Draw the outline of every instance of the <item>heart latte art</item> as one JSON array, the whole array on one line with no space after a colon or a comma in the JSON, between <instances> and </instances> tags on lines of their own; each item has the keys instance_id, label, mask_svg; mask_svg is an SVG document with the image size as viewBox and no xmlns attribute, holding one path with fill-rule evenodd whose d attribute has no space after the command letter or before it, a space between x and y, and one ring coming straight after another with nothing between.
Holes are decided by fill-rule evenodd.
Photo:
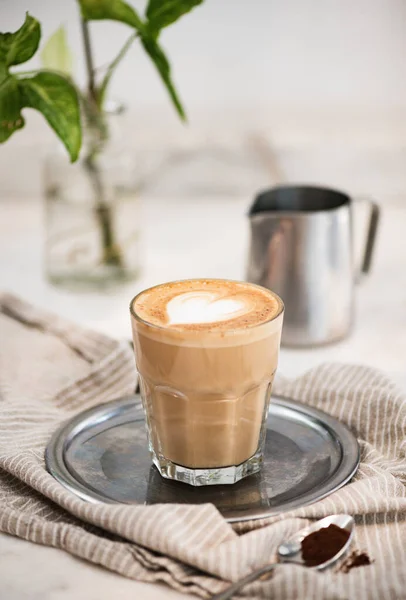
<instances>
[{"instance_id":1,"label":"heart latte art","mask_svg":"<svg viewBox=\"0 0 406 600\"><path fill-rule=\"evenodd\" d=\"M247 299L220 297L214 293L202 291L196 291L179 294L169 301L166 308L168 316L168 324L189 324L210 323L232 319L250 311L249 306L247 306Z\"/></svg>"},{"instance_id":2,"label":"heart latte art","mask_svg":"<svg viewBox=\"0 0 406 600\"><path fill-rule=\"evenodd\" d=\"M136 315L148 323L169 329L186 330L219 330L242 329L272 320L283 309L280 300L271 292L263 288L242 282L237 282L225 280L188 280L159 285L143 292L136 297L132 307Z\"/></svg>"}]
</instances>

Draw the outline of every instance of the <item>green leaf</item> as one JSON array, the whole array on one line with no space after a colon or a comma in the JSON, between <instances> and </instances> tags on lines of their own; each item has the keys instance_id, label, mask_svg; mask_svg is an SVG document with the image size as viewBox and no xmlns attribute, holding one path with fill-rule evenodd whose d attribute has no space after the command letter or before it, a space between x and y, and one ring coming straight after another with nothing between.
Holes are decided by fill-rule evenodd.
<instances>
[{"instance_id":1,"label":"green leaf","mask_svg":"<svg viewBox=\"0 0 406 600\"><path fill-rule=\"evenodd\" d=\"M0 63L0 143L4 142L16 131L24 126L24 120L21 114L21 99L17 79L12 75L8 73L4 63Z\"/></svg>"},{"instance_id":2,"label":"green leaf","mask_svg":"<svg viewBox=\"0 0 406 600\"><path fill-rule=\"evenodd\" d=\"M25 21L20 29L13 33L0 33L0 61L4 63L7 67L20 64L29 60L35 53L38 47L41 35L41 30L39 22L27 13Z\"/></svg>"},{"instance_id":3,"label":"green leaf","mask_svg":"<svg viewBox=\"0 0 406 600\"><path fill-rule=\"evenodd\" d=\"M106 19L119 21L131 26L140 31L143 29L143 24L140 18L134 8L122 0L78 0L80 6L83 19L88 20L104 20Z\"/></svg>"},{"instance_id":4,"label":"green leaf","mask_svg":"<svg viewBox=\"0 0 406 600\"><path fill-rule=\"evenodd\" d=\"M71 76L73 59L67 40L66 29L61 25L47 41L41 53L41 62L44 69L54 70Z\"/></svg>"},{"instance_id":5,"label":"green leaf","mask_svg":"<svg viewBox=\"0 0 406 600\"><path fill-rule=\"evenodd\" d=\"M141 38L144 48L152 60L157 69L177 111L182 120L186 120L186 115L171 78L171 74L170 65L162 49L156 40L146 36Z\"/></svg>"},{"instance_id":6,"label":"green leaf","mask_svg":"<svg viewBox=\"0 0 406 600\"><path fill-rule=\"evenodd\" d=\"M180 17L189 12L196 6L202 3L204 0L149 0L146 12L148 19L147 26L150 33L156 37L159 33L161 29L170 25L179 19Z\"/></svg>"},{"instance_id":7,"label":"green leaf","mask_svg":"<svg viewBox=\"0 0 406 600\"><path fill-rule=\"evenodd\" d=\"M33 77L20 79L18 83L22 101L22 106L32 108L41 112L64 144L69 153L72 163L77 159L81 145L81 131L79 99L76 89L68 79L56 73L42 71Z\"/></svg>"}]
</instances>

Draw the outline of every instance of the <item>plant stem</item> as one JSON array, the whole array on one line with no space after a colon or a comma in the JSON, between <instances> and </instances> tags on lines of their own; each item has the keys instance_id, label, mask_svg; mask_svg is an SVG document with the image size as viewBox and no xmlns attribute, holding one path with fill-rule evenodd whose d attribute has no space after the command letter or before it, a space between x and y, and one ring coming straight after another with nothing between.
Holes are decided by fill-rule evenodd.
<instances>
[{"instance_id":1,"label":"plant stem","mask_svg":"<svg viewBox=\"0 0 406 600\"><path fill-rule=\"evenodd\" d=\"M105 198L105 192L100 172L97 163L97 155L101 151L97 139L95 147L91 147L86 157L84 162L89 174L95 194L96 202L96 213L100 226L101 240L103 251L103 263L107 265L122 267L123 263L120 246L115 241L114 225L112 218L111 208ZM82 30L88 79L88 96L91 112L97 114L97 121L101 124L101 117L97 102L97 95L94 74L93 58L88 23L82 18Z\"/></svg>"},{"instance_id":2,"label":"plant stem","mask_svg":"<svg viewBox=\"0 0 406 600\"><path fill-rule=\"evenodd\" d=\"M132 34L131 34L113 61L109 65L107 69L106 73L101 84L99 88L97 101L100 109L102 108L107 88L113 74L118 65L124 57L128 51L132 44L139 34L137 32Z\"/></svg>"},{"instance_id":3,"label":"plant stem","mask_svg":"<svg viewBox=\"0 0 406 600\"><path fill-rule=\"evenodd\" d=\"M99 171L92 156L90 154L85 160L85 164L89 174L95 193L97 200L96 213L101 229L101 237L103 252L103 260L104 264L115 266L122 266L121 250L115 241L114 231L110 206L104 200L104 191Z\"/></svg>"},{"instance_id":4,"label":"plant stem","mask_svg":"<svg viewBox=\"0 0 406 600\"><path fill-rule=\"evenodd\" d=\"M96 90L94 74L94 68L92 50L91 45L89 28L87 20L81 19L82 31L84 45L86 65L88 78L88 95L90 100L96 105Z\"/></svg>"}]
</instances>

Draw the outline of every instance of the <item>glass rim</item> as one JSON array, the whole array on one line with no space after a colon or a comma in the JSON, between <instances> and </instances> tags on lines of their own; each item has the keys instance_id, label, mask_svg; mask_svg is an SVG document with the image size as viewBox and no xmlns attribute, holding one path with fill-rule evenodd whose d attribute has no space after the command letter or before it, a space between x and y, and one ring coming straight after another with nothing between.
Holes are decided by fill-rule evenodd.
<instances>
[{"instance_id":1,"label":"glass rim","mask_svg":"<svg viewBox=\"0 0 406 600\"><path fill-rule=\"evenodd\" d=\"M280 296L271 290L260 285L239 280L220 278L188 278L184 279L173 280L151 286L137 293L132 299L130 303L130 313L137 321L144 325L161 331L174 332L193 335L201 334L202 330L177 329L154 324L144 319L138 315L134 309L134 303L139 296L148 291L170 284L174 284L186 282L201 282L205 281L222 282L228 282L242 284L254 287L265 291L277 299L279 307L277 313L265 321L242 328L231 328L228 330L221 330L222 333L229 334L233 334L244 330L257 328L273 322L284 313L285 309L284 303ZM204 330L205 335L219 334L219 329L212 330Z\"/></svg>"}]
</instances>

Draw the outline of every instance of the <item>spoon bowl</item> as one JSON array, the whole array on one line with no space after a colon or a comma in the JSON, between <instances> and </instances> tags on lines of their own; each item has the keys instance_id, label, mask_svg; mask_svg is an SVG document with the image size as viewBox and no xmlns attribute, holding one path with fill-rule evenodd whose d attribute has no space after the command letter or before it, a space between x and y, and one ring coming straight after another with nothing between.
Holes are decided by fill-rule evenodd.
<instances>
[{"instance_id":1,"label":"spoon bowl","mask_svg":"<svg viewBox=\"0 0 406 600\"><path fill-rule=\"evenodd\" d=\"M348 549L352 541L355 525L353 517L345 514L339 514L326 517L301 530L289 539L281 544L278 549L278 558L279 562L289 562L303 565L312 568L319 570L325 569L344 555ZM333 524L347 531L349 536L347 541L336 554L324 562L310 567L305 562L302 555L301 544L305 537L314 532L327 527Z\"/></svg>"},{"instance_id":2,"label":"spoon bowl","mask_svg":"<svg viewBox=\"0 0 406 600\"><path fill-rule=\"evenodd\" d=\"M212 597L212 600L226 600L230 598L247 584L252 582L264 575L272 571L274 568L283 563L293 563L317 570L321 570L331 566L346 553L352 541L355 528L355 523L352 516L345 514L338 514L326 517L301 530L280 545L277 552L278 562L271 564L267 564L249 574L242 579L232 585L224 591ZM341 548L332 556L326 561L316 565L309 566L304 560L302 554L302 542L308 535L312 533L328 527L330 525L335 525L348 532L348 538Z\"/></svg>"}]
</instances>

